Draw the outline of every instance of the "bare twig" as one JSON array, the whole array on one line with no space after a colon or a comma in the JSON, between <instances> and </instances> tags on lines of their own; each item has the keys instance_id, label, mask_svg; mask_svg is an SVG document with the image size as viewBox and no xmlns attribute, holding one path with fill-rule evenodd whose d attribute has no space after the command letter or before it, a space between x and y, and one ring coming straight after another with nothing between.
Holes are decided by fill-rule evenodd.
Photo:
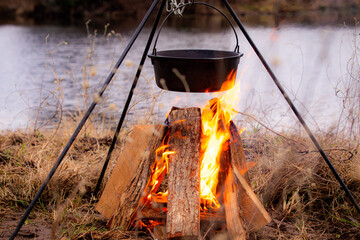
<instances>
[{"instance_id":1,"label":"bare twig","mask_svg":"<svg viewBox=\"0 0 360 240\"><path fill-rule=\"evenodd\" d=\"M299 142L293 139L287 137L268 127L263 123L257 119L253 116L249 114L242 112L238 112L240 111L232 110L235 111L237 113L241 114L250 118L257 122L261 125L266 129L275 134L281 137L290 141L294 141L293 142L299 143Z\"/></svg>"},{"instance_id":2,"label":"bare twig","mask_svg":"<svg viewBox=\"0 0 360 240\"><path fill-rule=\"evenodd\" d=\"M345 159L341 159L338 161L346 161L351 159L354 155L355 154L351 151L347 149L341 148L331 148L329 149L322 149L325 151L344 151L350 154L351 155L347 158ZM311 153L315 153L319 152L316 150L308 151L310 150L307 150L303 151L299 151L299 153L306 154Z\"/></svg>"},{"instance_id":3,"label":"bare twig","mask_svg":"<svg viewBox=\"0 0 360 240\"><path fill-rule=\"evenodd\" d=\"M208 229L205 233L202 239L203 240L205 240L207 235L213 227L214 226L214 222Z\"/></svg>"}]
</instances>

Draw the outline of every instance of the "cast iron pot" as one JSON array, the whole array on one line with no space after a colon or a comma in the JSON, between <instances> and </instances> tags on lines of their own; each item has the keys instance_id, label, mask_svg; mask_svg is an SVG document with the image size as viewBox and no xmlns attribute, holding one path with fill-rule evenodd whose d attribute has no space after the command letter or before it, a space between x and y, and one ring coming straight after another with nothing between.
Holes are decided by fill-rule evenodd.
<instances>
[{"instance_id":1,"label":"cast iron pot","mask_svg":"<svg viewBox=\"0 0 360 240\"><path fill-rule=\"evenodd\" d=\"M216 10L225 17L231 26L235 34L237 44L234 51L210 50L189 49L179 50L174 50L156 51L156 45L159 35L164 24L167 19L176 9L168 14L161 25L154 44L153 54L150 54L151 61L154 66L155 76L157 86L166 90L184 92L211 92L230 89L233 84L226 84L222 87L223 83L228 80L235 80L237 69L240 59L243 54L239 54L238 38L235 30L229 19L218 9L206 3L194 2L193 4L201 4L212 8Z\"/></svg>"}]
</instances>

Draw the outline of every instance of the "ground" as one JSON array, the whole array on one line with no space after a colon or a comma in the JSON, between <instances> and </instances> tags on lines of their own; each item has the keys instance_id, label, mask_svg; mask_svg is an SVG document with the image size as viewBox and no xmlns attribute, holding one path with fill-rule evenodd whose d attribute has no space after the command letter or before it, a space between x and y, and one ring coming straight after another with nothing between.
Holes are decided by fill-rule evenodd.
<instances>
[{"instance_id":1,"label":"ground","mask_svg":"<svg viewBox=\"0 0 360 240\"><path fill-rule=\"evenodd\" d=\"M241 133L248 160L259 162L249 171L252 187L274 220L256 233L250 233L249 239L360 239L359 215L349 201L323 160L306 137L291 135L284 136L257 131L250 131ZM107 220L94 210L94 206L92 194L111 140L111 134L100 135L92 133L88 128L87 133L80 135L56 174L50 182L30 216L19 233L19 239L51 239L53 235L55 239L132 239L138 234L145 239L151 236L146 232L127 232L120 229L110 230L107 226ZM32 198L68 139L71 128L65 128L68 132L57 132L56 139L54 132L34 133L8 132L0 135L0 182L1 186L0 205L0 239L8 239ZM321 144L358 202L360 198L359 144L348 140L327 136L319 136ZM123 141L130 130L124 130L114 154L114 160L119 155ZM112 160L107 176L116 161Z\"/></svg>"}]
</instances>

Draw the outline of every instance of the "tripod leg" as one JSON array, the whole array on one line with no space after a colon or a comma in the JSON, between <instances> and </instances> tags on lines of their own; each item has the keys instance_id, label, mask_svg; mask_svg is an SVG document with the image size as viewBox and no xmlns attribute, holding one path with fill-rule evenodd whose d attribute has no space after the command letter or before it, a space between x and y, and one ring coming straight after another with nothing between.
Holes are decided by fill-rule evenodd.
<instances>
[{"instance_id":1,"label":"tripod leg","mask_svg":"<svg viewBox=\"0 0 360 240\"><path fill-rule=\"evenodd\" d=\"M19 231L35 205L44 190L68 151L79 133L86 122L88 118L97 104L94 100L80 122L73 134L64 148L51 170L33 199L29 205L9 239L12 240L16 237ZM159 0L154 0L148 11L136 30L125 49L111 72L108 76L98 93L98 96L101 97L113 78L117 70L135 41L155 8Z\"/></svg>"},{"instance_id":2,"label":"tripod leg","mask_svg":"<svg viewBox=\"0 0 360 240\"><path fill-rule=\"evenodd\" d=\"M126 115L128 110L129 105L130 103L139 78L145 61L151 44L157 27L161 16L161 14L165 5L166 0L163 0L160 7L156 18L149 37L144 51L135 76L124 107L114 135L105 161L100 175L95 189L94 194L95 198L97 196L104 176L113 150L115 146L117 139Z\"/></svg>"},{"instance_id":3,"label":"tripod leg","mask_svg":"<svg viewBox=\"0 0 360 240\"><path fill-rule=\"evenodd\" d=\"M311 131L303 118L280 83L260 52L257 48L238 17L230 5L227 0L222 0L225 5L240 29L251 46L262 63L274 82L282 94L292 110L304 128L314 144L334 175L337 180L342 187L357 211L360 215L360 208L353 196L341 178L329 159L317 140Z\"/></svg>"}]
</instances>

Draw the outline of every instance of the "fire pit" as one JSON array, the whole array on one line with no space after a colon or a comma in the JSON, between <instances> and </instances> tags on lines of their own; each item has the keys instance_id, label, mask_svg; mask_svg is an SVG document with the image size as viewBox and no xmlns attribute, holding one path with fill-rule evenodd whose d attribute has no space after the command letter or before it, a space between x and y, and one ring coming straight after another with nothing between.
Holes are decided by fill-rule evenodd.
<instances>
[{"instance_id":1,"label":"fire pit","mask_svg":"<svg viewBox=\"0 0 360 240\"><path fill-rule=\"evenodd\" d=\"M246 171L255 164L246 160L239 132L232 120L234 113L231 102L234 93L229 91L220 98L214 98L202 109L193 107L184 109L173 107L168 116L165 125L159 125L149 132L140 131L140 134L130 137L131 141L125 145L125 155L120 158L97 206L97 210L109 219L109 225L113 228L125 228L129 230L142 228L162 239L202 239L226 230L230 239L246 239L247 233L261 228L270 221L270 217L252 190L247 181ZM141 139L148 139L146 144L139 149ZM130 168L129 158L135 164ZM126 168L126 178L121 176ZM160 229L164 237L158 236Z\"/></svg>"}]
</instances>

